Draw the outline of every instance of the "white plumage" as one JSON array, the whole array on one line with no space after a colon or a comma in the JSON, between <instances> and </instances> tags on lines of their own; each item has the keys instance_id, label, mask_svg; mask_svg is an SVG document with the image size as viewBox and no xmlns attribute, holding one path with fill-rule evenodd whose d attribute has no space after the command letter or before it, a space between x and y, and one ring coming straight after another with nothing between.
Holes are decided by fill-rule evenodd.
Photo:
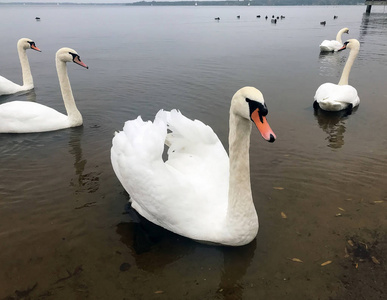
<instances>
[{"instance_id":1,"label":"white plumage","mask_svg":"<svg viewBox=\"0 0 387 300\"><path fill-rule=\"evenodd\" d=\"M342 75L338 84L329 83L325 83L320 86L317 90L314 97L314 107L317 108L317 106L324 110L329 111L339 111L345 109L349 109L349 112L360 103L360 100L356 89L348 84L349 73L360 48L360 43L355 39L351 39L344 43L344 48L350 48L350 53L342 73Z\"/></svg>"},{"instance_id":2,"label":"white plumage","mask_svg":"<svg viewBox=\"0 0 387 300\"><path fill-rule=\"evenodd\" d=\"M325 83L318 88L314 97L318 104L320 108L326 111L339 111L347 108L350 103L352 106L351 108L355 107L359 104L360 100L358 96L357 90L353 87L349 85L341 85L330 83Z\"/></svg>"},{"instance_id":3,"label":"white plumage","mask_svg":"<svg viewBox=\"0 0 387 300\"><path fill-rule=\"evenodd\" d=\"M0 106L0 133L20 133L41 132L52 131L66 128L80 126L83 122L82 117L76 106L72 92L68 76L66 63L72 61L86 68L88 67L80 60L79 56L75 50L68 48L60 48L56 54L56 64L59 81L63 99L66 109L67 115L61 113L51 108L41 104L33 102L21 101L14 101L5 103Z\"/></svg>"},{"instance_id":4,"label":"white plumage","mask_svg":"<svg viewBox=\"0 0 387 300\"><path fill-rule=\"evenodd\" d=\"M324 40L320 45L320 52L335 52L339 51L340 47L341 49L343 45L342 38L342 34L345 33L349 34L349 29L347 28L343 28L337 33L336 40Z\"/></svg>"},{"instance_id":5,"label":"white plumage","mask_svg":"<svg viewBox=\"0 0 387 300\"><path fill-rule=\"evenodd\" d=\"M239 90L233 97L230 112L230 159L217 136L210 127L197 120L190 120L176 110L168 112L162 110L158 112L153 122L145 122L140 118L126 122L123 131L116 133L111 150L111 162L117 177L131 197L132 207L150 221L171 231L198 241L237 246L249 243L256 236L258 229L258 220L251 194L249 166L249 148L251 125L251 117L255 120L265 139L274 142L275 136L267 123L265 116L267 111L262 94L256 88L246 87ZM162 157L165 145L169 145L168 158L165 162Z\"/></svg>"},{"instance_id":6,"label":"white plumage","mask_svg":"<svg viewBox=\"0 0 387 300\"><path fill-rule=\"evenodd\" d=\"M33 40L26 38L20 38L17 44L17 48L21 66L22 70L23 81L23 85L20 85L13 82L2 76L0 76L0 95L6 95L13 94L18 92L30 90L34 88L33 80L28 59L26 52L27 49L32 49L40 52L40 48L37 48Z\"/></svg>"}]
</instances>

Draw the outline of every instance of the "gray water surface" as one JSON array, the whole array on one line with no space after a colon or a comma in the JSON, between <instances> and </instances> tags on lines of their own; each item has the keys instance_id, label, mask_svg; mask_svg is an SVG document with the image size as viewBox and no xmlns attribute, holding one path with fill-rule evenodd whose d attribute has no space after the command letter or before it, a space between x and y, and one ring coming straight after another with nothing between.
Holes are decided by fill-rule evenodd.
<instances>
[{"instance_id":1,"label":"gray water surface","mask_svg":"<svg viewBox=\"0 0 387 300\"><path fill-rule=\"evenodd\" d=\"M74 48L90 68L86 70L74 64L69 64L69 75L75 99L84 119L82 127L46 133L28 134L0 134L0 299L111 299L354 299L377 299L385 294L386 231L387 97L386 79L387 61L387 16L381 7L373 7L371 15L365 15L365 6L270 7L146 7L105 6L2 6L0 74L21 84L21 73L15 44L20 37L32 38L43 52L27 51L35 83L35 91L0 98L0 103L16 100L35 101L65 112L59 89L54 60L55 52L63 46ZM126 207L128 196L116 178L110 163L111 141L115 131L121 130L125 121L141 115L144 120L152 119L159 109L179 109L188 117L201 120L212 127L227 148L229 102L235 91L248 84L262 90L269 109L268 120L277 137L276 143L268 144L253 130L251 141L251 179L254 199L260 222L259 235L250 245L237 248L205 246L157 228L152 228ZM357 38L361 44L360 52L351 72L349 81L358 91L361 101L359 108L350 116L315 113L312 107L314 92L324 82L338 82L349 51L323 55L319 54L319 44L325 39L334 39L338 31L347 26L351 32L342 38ZM367 255L361 258L354 249L365 245ZM286 17L275 24L270 23L271 15ZM333 261L322 268L325 261ZM326 19L327 26L319 25Z\"/></svg>"}]
</instances>

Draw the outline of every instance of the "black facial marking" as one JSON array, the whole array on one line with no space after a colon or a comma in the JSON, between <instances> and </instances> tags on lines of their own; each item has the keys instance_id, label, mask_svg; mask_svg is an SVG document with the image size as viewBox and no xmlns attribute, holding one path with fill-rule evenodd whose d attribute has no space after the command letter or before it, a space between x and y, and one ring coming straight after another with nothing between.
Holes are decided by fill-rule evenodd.
<instances>
[{"instance_id":1,"label":"black facial marking","mask_svg":"<svg viewBox=\"0 0 387 300\"><path fill-rule=\"evenodd\" d=\"M81 60L78 54L75 54L71 52L68 53L71 54L73 58L73 60L74 62L77 57L78 57L78 60L81 61Z\"/></svg>"},{"instance_id":2,"label":"black facial marking","mask_svg":"<svg viewBox=\"0 0 387 300\"><path fill-rule=\"evenodd\" d=\"M246 102L249 104L250 116L251 116L253 112L257 109L258 109L258 112L260 120L263 124L263 119L262 117L267 115L268 114L268 110L266 104L263 104L259 102L246 98Z\"/></svg>"},{"instance_id":3,"label":"black facial marking","mask_svg":"<svg viewBox=\"0 0 387 300\"><path fill-rule=\"evenodd\" d=\"M340 50L339 48L339 51L345 50L349 42L347 40L346 42L344 42L343 46Z\"/></svg>"},{"instance_id":4,"label":"black facial marking","mask_svg":"<svg viewBox=\"0 0 387 300\"><path fill-rule=\"evenodd\" d=\"M35 42L31 41L27 41L30 45L31 49L33 45L34 46L36 47Z\"/></svg>"}]
</instances>

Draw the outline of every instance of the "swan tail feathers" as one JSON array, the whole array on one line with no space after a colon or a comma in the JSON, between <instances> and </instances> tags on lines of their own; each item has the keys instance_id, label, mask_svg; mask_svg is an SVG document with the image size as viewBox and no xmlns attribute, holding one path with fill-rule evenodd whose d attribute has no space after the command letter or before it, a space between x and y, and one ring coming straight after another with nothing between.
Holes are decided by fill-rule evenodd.
<instances>
[{"instance_id":1,"label":"swan tail feathers","mask_svg":"<svg viewBox=\"0 0 387 300\"><path fill-rule=\"evenodd\" d=\"M166 134L166 124L161 115L157 115L154 122L148 121L143 121L141 117L126 122L122 131L116 132L112 140L111 157L112 166L118 178L128 192L132 189L124 185L126 181L132 180L138 176L143 178L147 176L144 172L151 172L154 168L154 164L162 164L162 154L164 150L164 142Z\"/></svg>"},{"instance_id":2,"label":"swan tail feathers","mask_svg":"<svg viewBox=\"0 0 387 300\"><path fill-rule=\"evenodd\" d=\"M318 88L314 97L314 100L318 103L320 108L327 111L337 111L342 110L347 108L350 103L353 107L357 106L360 102L356 89L349 85L338 85L330 83L325 83Z\"/></svg>"},{"instance_id":3,"label":"swan tail feathers","mask_svg":"<svg viewBox=\"0 0 387 300\"><path fill-rule=\"evenodd\" d=\"M324 40L320 45L320 52L330 52L337 51L342 47L342 43L339 42L335 40Z\"/></svg>"},{"instance_id":4,"label":"swan tail feathers","mask_svg":"<svg viewBox=\"0 0 387 300\"><path fill-rule=\"evenodd\" d=\"M154 121L143 121L141 117L126 122L122 131L118 131L113 138L111 152L111 162L114 171L121 184L130 195L130 201L134 209L153 223L160 225L164 225L152 216L163 216L162 207L164 200L159 198L163 193L163 189L170 189L171 176L170 171L166 166L162 159L162 154L164 150L164 141L167 133L166 114L164 111L160 111L156 116Z\"/></svg>"},{"instance_id":5,"label":"swan tail feathers","mask_svg":"<svg viewBox=\"0 0 387 300\"><path fill-rule=\"evenodd\" d=\"M168 153L169 154L178 152L183 153L195 153L195 149L200 145L213 145L219 142L219 140L217 136L211 128L198 120L192 120L186 117L177 110L173 110L168 113L168 128L170 132L167 136L166 144L170 147Z\"/></svg>"},{"instance_id":6,"label":"swan tail feathers","mask_svg":"<svg viewBox=\"0 0 387 300\"><path fill-rule=\"evenodd\" d=\"M164 148L164 142L167 130L166 129L166 123L160 112L156 115L154 122L148 121L144 122L140 116L136 119L125 122L123 130L115 135L119 141L121 135L127 147L119 147L128 155L135 155L143 159L153 160L161 158Z\"/></svg>"}]
</instances>

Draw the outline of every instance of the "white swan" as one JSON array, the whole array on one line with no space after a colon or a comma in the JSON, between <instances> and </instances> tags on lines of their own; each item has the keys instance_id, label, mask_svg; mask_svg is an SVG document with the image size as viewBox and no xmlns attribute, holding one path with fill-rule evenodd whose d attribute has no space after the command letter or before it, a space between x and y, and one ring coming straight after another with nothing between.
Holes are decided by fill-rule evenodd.
<instances>
[{"instance_id":1,"label":"white swan","mask_svg":"<svg viewBox=\"0 0 387 300\"><path fill-rule=\"evenodd\" d=\"M249 157L250 135L253 120L264 138L272 143L276 138L266 120L267 109L263 96L260 91L252 87L244 87L235 93L231 102L229 125L229 158L219 139L210 127L197 120L192 121L175 110L168 112L161 110L157 113L154 122L143 122L141 117L126 122L122 132L116 133L111 150L111 162L116 175L131 197L132 207L146 219L177 234L202 242L237 246L247 244L255 238L258 231L258 217L253 203L250 180ZM164 162L162 156L164 149L164 143L169 146L168 159Z\"/></svg>"},{"instance_id":2,"label":"white swan","mask_svg":"<svg viewBox=\"0 0 387 300\"><path fill-rule=\"evenodd\" d=\"M71 61L84 67L89 68L81 61L79 56L75 50L68 48L60 48L56 54L56 65L61 91L67 114L63 114L51 108L41 104L33 102L19 101L13 101L0 105L0 133L20 133L41 132L52 131L66 128L79 126L83 124L82 116L76 106L72 92L68 76L66 63Z\"/></svg>"},{"instance_id":3,"label":"white swan","mask_svg":"<svg viewBox=\"0 0 387 300\"><path fill-rule=\"evenodd\" d=\"M313 106L316 110L319 107L324 110L329 111L339 111L344 109L348 109L348 113L351 113L353 108L360 104L360 100L356 89L348 84L348 80L350 71L353 64L358 54L360 47L360 43L355 39L351 39L345 42L342 49L350 48L350 52L343 70L340 80L338 84L329 83L325 83L320 86L317 90L314 97L314 102Z\"/></svg>"},{"instance_id":4,"label":"white swan","mask_svg":"<svg viewBox=\"0 0 387 300\"><path fill-rule=\"evenodd\" d=\"M337 33L336 40L324 40L320 45L320 52L337 52L343 45L342 38L342 34L345 33L349 34L349 29L347 28L343 28Z\"/></svg>"},{"instance_id":5,"label":"white swan","mask_svg":"<svg viewBox=\"0 0 387 300\"><path fill-rule=\"evenodd\" d=\"M17 48L22 70L23 85L19 85L9 80L2 76L0 76L0 95L6 95L13 94L18 92L30 90L34 88L33 80L29 63L28 58L26 52L27 49L32 49L41 52L41 50L36 46L34 41L30 39L26 38L21 38L17 44Z\"/></svg>"}]
</instances>

